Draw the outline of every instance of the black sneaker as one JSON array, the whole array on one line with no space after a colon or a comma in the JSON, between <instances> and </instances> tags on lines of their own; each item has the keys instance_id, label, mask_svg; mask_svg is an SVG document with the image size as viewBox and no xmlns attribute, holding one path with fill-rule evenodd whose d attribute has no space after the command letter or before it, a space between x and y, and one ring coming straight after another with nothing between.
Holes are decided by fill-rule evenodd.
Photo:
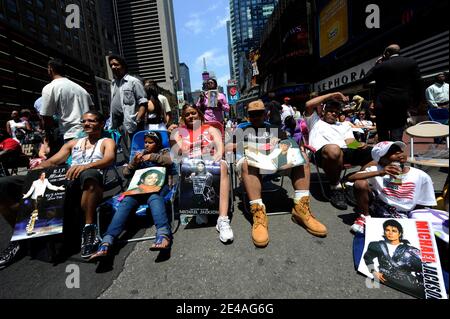
<instances>
[{"instance_id":1,"label":"black sneaker","mask_svg":"<svg viewBox=\"0 0 450 319\"><path fill-rule=\"evenodd\" d=\"M2 269L6 267L13 262L18 253L20 249L20 245L18 241L14 241L9 244L9 245L4 251L0 253L0 269Z\"/></svg>"},{"instance_id":2,"label":"black sneaker","mask_svg":"<svg viewBox=\"0 0 450 319\"><path fill-rule=\"evenodd\" d=\"M343 189L338 190L338 189L334 190L331 190L330 193L330 203L336 208L340 210L347 210L348 206L347 205L345 196L344 191Z\"/></svg>"},{"instance_id":3,"label":"black sneaker","mask_svg":"<svg viewBox=\"0 0 450 319\"><path fill-rule=\"evenodd\" d=\"M92 256L97 251L100 241L97 236L97 227L94 225L89 225L84 227L82 234L81 255L82 258L86 258L86 259Z\"/></svg>"}]
</instances>

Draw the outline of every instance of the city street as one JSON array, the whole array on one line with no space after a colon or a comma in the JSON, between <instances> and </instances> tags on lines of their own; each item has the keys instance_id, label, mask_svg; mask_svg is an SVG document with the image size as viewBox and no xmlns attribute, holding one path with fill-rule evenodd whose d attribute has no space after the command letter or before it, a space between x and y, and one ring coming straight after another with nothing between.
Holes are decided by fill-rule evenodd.
<instances>
[{"instance_id":1,"label":"city street","mask_svg":"<svg viewBox=\"0 0 450 319\"><path fill-rule=\"evenodd\" d=\"M56 265L26 256L0 272L0 299L15 298L65 298L69 299L88 298L209 299L364 299L412 299L407 295L382 285L379 289L367 289L365 277L357 273L353 266L352 245L353 235L348 231L355 216L351 207L346 211L338 211L322 199L313 166L311 191L313 195L311 207L317 218L328 227L329 235L323 239L313 237L302 228L292 222L289 215L277 215L269 217L270 245L264 249L256 249L251 240L251 225L244 215L241 201L236 197L232 222L235 239L231 245L224 245L219 241L214 220L205 226L190 225L180 226L176 233L170 260L157 262L157 253L148 251L151 241L127 244L121 247L111 265L85 263L77 253L62 263ZM281 192L263 197L270 211L290 211L291 201ZM71 289L66 287L66 280L72 272L72 264L80 267L80 287ZM431 176L437 190L442 189L447 173L434 168L427 171ZM5 247L11 233L2 232L0 240L1 248ZM285 179L285 185L288 195L292 195L293 191L289 179ZM153 234L154 227L146 230L141 229L136 236L144 233ZM1 220L1 229L5 229L5 222Z\"/></svg>"}]
</instances>

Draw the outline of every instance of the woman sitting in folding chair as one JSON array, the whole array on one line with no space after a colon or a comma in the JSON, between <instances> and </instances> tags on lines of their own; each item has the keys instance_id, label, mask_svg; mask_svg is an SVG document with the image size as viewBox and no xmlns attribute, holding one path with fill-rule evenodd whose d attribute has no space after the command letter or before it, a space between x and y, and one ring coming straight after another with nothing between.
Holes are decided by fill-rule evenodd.
<instances>
[{"instance_id":1,"label":"woman sitting in folding chair","mask_svg":"<svg viewBox=\"0 0 450 319\"><path fill-rule=\"evenodd\" d=\"M172 242L172 232L165 205L164 198L169 191L168 178L172 171L172 162L169 149L162 149L162 139L158 132L147 132L144 136L145 148L142 153L138 152L129 164L124 168L123 173L125 177L129 178L133 176L136 170L153 167L166 167L166 172L164 185L159 192L147 193L132 191L126 192L122 195L126 195L120 203L97 251L89 260L92 260L107 256L114 242L124 229L127 220L131 212L135 210L142 204L147 203L150 209L156 228L156 238L150 250L154 251L167 250L171 248ZM148 174L149 176L144 176L145 172L142 177L143 181L143 185L149 187L154 174Z\"/></svg>"},{"instance_id":2,"label":"woman sitting in folding chair","mask_svg":"<svg viewBox=\"0 0 450 319\"><path fill-rule=\"evenodd\" d=\"M224 146L221 132L216 128L205 123L203 114L196 106L185 104L182 110L182 119L185 125L176 130L171 136L174 136L173 140L178 148L178 155L194 159L198 159L202 158L211 159L215 162L220 162L220 189L219 212L219 217L217 221L216 230L220 233L219 238L224 243L233 241L233 234L228 216L230 189L230 182L227 163L222 160L224 152ZM168 129L171 132L177 127L174 125ZM197 215L196 220L200 216L207 216L205 215Z\"/></svg>"}]
</instances>

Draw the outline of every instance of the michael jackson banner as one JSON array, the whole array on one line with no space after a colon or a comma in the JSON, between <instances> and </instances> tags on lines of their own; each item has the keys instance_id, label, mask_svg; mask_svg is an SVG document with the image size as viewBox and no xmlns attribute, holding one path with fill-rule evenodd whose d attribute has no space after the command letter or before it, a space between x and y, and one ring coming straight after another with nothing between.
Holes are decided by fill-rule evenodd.
<instances>
[{"instance_id":1,"label":"michael jackson banner","mask_svg":"<svg viewBox=\"0 0 450 319\"><path fill-rule=\"evenodd\" d=\"M192 215L205 214L219 214L220 178L220 163L198 159L183 159L181 167L180 200L180 214Z\"/></svg>"},{"instance_id":2,"label":"michael jackson banner","mask_svg":"<svg viewBox=\"0 0 450 319\"><path fill-rule=\"evenodd\" d=\"M133 195L156 193L160 191L164 184L165 180L166 172L166 168L162 167L151 167L148 168L137 170L134 174L127 191L121 194L121 199L126 196Z\"/></svg>"},{"instance_id":3,"label":"michael jackson banner","mask_svg":"<svg viewBox=\"0 0 450 319\"><path fill-rule=\"evenodd\" d=\"M365 243L363 254L359 266L358 271L372 279L378 284L379 282L417 298L428 299L447 299L439 256L431 224L427 221L407 219L395 219L371 218L366 221Z\"/></svg>"},{"instance_id":4,"label":"michael jackson banner","mask_svg":"<svg viewBox=\"0 0 450 319\"><path fill-rule=\"evenodd\" d=\"M11 240L14 241L52 235L59 234L63 232L63 221L66 180L65 175L68 167L60 167L29 171L23 188L23 198L21 202L13 235Z\"/></svg>"}]
</instances>

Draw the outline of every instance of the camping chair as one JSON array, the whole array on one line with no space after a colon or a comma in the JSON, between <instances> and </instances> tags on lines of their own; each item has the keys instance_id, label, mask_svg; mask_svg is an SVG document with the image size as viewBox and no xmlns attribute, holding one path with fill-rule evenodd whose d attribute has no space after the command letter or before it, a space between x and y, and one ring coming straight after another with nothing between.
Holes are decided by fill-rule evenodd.
<instances>
[{"instance_id":1,"label":"camping chair","mask_svg":"<svg viewBox=\"0 0 450 319\"><path fill-rule=\"evenodd\" d=\"M310 145L306 143L305 139L304 142L304 147L307 152L308 157L310 162L311 163L315 165L318 179L322 195L328 202L330 199L325 190L324 184L326 180L322 180L321 173L321 169L316 158L316 149ZM348 170L353 168L354 166L350 164L346 164L344 163L340 181L344 188L345 190L345 183L344 179L347 174ZM347 195L347 191L346 194L346 199L351 202L353 202L353 200ZM324 174L325 176L325 171Z\"/></svg>"},{"instance_id":2,"label":"camping chair","mask_svg":"<svg viewBox=\"0 0 450 319\"><path fill-rule=\"evenodd\" d=\"M428 114L431 121L438 122L442 124L448 125L449 123L449 110L446 108L431 108L430 110L429 108Z\"/></svg>"},{"instance_id":3,"label":"camping chair","mask_svg":"<svg viewBox=\"0 0 450 319\"><path fill-rule=\"evenodd\" d=\"M116 164L111 166L103 170L103 181L104 191L108 191L113 189L118 186L119 186L122 193L124 191L123 180L117 169ZM104 133L105 137L109 137L113 139L117 146L119 145L121 136L118 130L105 130ZM116 157L115 163L117 162L117 152Z\"/></svg>"},{"instance_id":4,"label":"camping chair","mask_svg":"<svg viewBox=\"0 0 450 319\"><path fill-rule=\"evenodd\" d=\"M264 196L264 194L273 194L282 190L283 188L284 179L285 175L278 172L276 173L262 176L262 185L261 195ZM246 191L242 181L240 182L241 188L242 200L245 213L249 214L250 211L248 205L248 201ZM236 163L245 155L237 153L233 164L235 173L235 185L237 185L237 181L238 177ZM237 129L244 130L251 125L250 122L245 122L238 125ZM269 213L265 213L269 216L274 215L278 215L291 214L291 212L271 212ZM266 125L270 123L265 122Z\"/></svg>"},{"instance_id":5,"label":"camping chair","mask_svg":"<svg viewBox=\"0 0 450 319\"><path fill-rule=\"evenodd\" d=\"M133 159L136 153L142 151L144 148L144 137L147 132L158 132L161 136L163 148L170 148L169 135L167 131L161 131L153 130L151 131L141 131L136 133L133 138L130 153L130 160ZM107 211L111 211L114 213L120 203L117 198L121 195L119 194L103 202L97 209L97 227L102 232L101 215ZM174 226L175 216L175 198L177 194L178 196L179 186L177 182L165 197L165 201L167 205L170 205L171 213L171 221L172 233L175 233L176 230ZM145 204L138 207L135 214L137 216L147 216L149 207ZM126 243L139 241L154 240L156 236L150 236L146 237L142 237L124 240Z\"/></svg>"}]
</instances>

